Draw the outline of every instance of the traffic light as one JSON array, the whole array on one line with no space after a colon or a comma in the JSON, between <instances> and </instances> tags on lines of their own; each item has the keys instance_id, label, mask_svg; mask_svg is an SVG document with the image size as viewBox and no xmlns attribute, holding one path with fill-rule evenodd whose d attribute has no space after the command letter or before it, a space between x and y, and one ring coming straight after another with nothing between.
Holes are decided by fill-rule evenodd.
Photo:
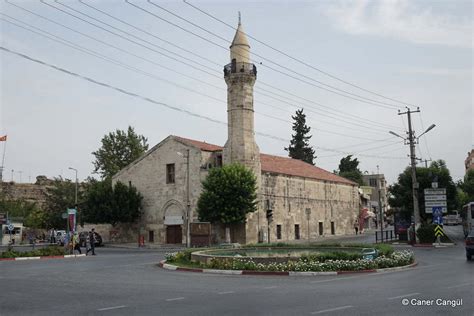
<instances>
[{"instance_id":1,"label":"traffic light","mask_svg":"<svg viewBox=\"0 0 474 316\"><path fill-rule=\"evenodd\" d=\"M273 215L273 210L269 209L267 209L266 214L267 219L270 220L272 219Z\"/></svg>"}]
</instances>

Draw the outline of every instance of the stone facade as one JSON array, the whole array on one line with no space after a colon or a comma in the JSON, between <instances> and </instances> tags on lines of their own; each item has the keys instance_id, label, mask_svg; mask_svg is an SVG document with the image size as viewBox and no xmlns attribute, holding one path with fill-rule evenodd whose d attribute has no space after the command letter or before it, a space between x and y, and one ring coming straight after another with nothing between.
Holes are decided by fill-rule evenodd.
<instances>
[{"instance_id":1,"label":"stone facade","mask_svg":"<svg viewBox=\"0 0 474 316\"><path fill-rule=\"evenodd\" d=\"M232 62L224 67L224 77L228 87L228 139L224 147L175 136L168 137L113 177L114 184L118 181L134 185L143 196L143 214L140 224L140 230L145 231L149 242L168 243L186 243L186 229L188 221L197 221L196 206L202 189L201 182L206 178L209 169L236 162L244 165L253 170L257 178L258 194L258 210L248 215L246 223L231 225L230 234L233 242L246 243L254 243L268 240L268 232L271 241L289 241L301 239L314 239L322 236L347 234L352 232L354 221L359 213L359 196L357 184L299 160L260 154L254 135L254 117L253 88L257 72L256 67L250 63L248 42L240 24L230 48ZM220 225L213 225L213 240L218 243L223 242L225 237L225 229ZM265 215L268 209L273 210L273 219L269 225Z\"/></svg>"}]
</instances>

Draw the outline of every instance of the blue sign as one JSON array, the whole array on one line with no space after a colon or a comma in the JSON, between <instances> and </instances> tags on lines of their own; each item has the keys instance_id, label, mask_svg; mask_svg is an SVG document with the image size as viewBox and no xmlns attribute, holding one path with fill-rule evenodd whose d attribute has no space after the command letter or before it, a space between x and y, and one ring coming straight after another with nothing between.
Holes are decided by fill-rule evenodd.
<instances>
[{"instance_id":1,"label":"blue sign","mask_svg":"<svg viewBox=\"0 0 474 316\"><path fill-rule=\"evenodd\" d=\"M442 207L433 207L432 209L433 219L433 223L438 224L436 225L441 225L443 224L442 211Z\"/></svg>"},{"instance_id":2,"label":"blue sign","mask_svg":"<svg viewBox=\"0 0 474 316\"><path fill-rule=\"evenodd\" d=\"M433 217L442 217L442 207L432 207L432 211Z\"/></svg>"}]
</instances>

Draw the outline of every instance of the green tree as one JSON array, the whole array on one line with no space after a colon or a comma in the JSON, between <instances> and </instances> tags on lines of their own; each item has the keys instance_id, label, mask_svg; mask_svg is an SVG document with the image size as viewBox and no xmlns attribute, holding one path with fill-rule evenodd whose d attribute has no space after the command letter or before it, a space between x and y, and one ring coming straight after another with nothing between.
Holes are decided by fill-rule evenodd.
<instances>
[{"instance_id":1,"label":"green tree","mask_svg":"<svg viewBox=\"0 0 474 316\"><path fill-rule=\"evenodd\" d=\"M0 197L0 213L8 213L9 218L23 221L26 227L37 228L47 228L46 221L46 214L36 203L27 201L23 199L15 199L17 200L8 199L5 195L1 194Z\"/></svg>"},{"instance_id":2,"label":"green tree","mask_svg":"<svg viewBox=\"0 0 474 316\"><path fill-rule=\"evenodd\" d=\"M417 182L419 183L418 194L418 199L421 218L428 223L432 216L433 215L425 213L425 209L424 188L431 188L432 181L437 180L439 188L446 188L447 198L447 204L448 210L452 210L456 208L457 204L457 190L446 164L442 159L431 163L430 168L416 167ZM389 187L390 196L389 203L392 207L400 208L402 212L411 214L413 210L412 181L411 176L411 168L407 167L404 172L398 176L398 182Z\"/></svg>"},{"instance_id":3,"label":"green tree","mask_svg":"<svg viewBox=\"0 0 474 316\"><path fill-rule=\"evenodd\" d=\"M94 166L94 172L100 174L104 178L111 177L123 168L138 158L148 150L147 139L142 135L136 134L133 128L129 126L127 131L117 130L106 135L101 139L102 146L96 151L92 153L95 157Z\"/></svg>"},{"instance_id":4,"label":"green tree","mask_svg":"<svg viewBox=\"0 0 474 316\"><path fill-rule=\"evenodd\" d=\"M221 223L226 225L238 223L245 223L247 214L256 211L257 207L256 179L252 171L241 165L237 164L226 165L221 168L215 168L211 169L207 177L202 184L203 190L198 200L197 209L200 221L208 221L214 223Z\"/></svg>"},{"instance_id":5,"label":"green tree","mask_svg":"<svg viewBox=\"0 0 474 316\"><path fill-rule=\"evenodd\" d=\"M68 179L63 179L62 176L54 179L53 185L47 189L47 194L45 212L47 228L66 228L66 220L61 217L62 213L66 212L67 208L75 208L75 192L76 184ZM78 205L79 211L78 215L79 223L81 220L81 210L84 199L84 185L81 184L78 191Z\"/></svg>"},{"instance_id":6,"label":"green tree","mask_svg":"<svg viewBox=\"0 0 474 316\"><path fill-rule=\"evenodd\" d=\"M114 225L118 223L131 223L136 221L141 215L141 203L143 198L134 186L128 186L118 181L113 187L110 178L103 181L92 180L88 188L86 198L84 205L84 221L92 223L108 223Z\"/></svg>"},{"instance_id":7,"label":"green tree","mask_svg":"<svg viewBox=\"0 0 474 316\"><path fill-rule=\"evenodd\" d=\"M359 162L357 158L352 159L352 155L348 155L348 156L341 159L340 161L339 168L337 173L338 175L355 182L359 184L361 187L364 183L363 182L363 177L362 173L358 167L359 166Z\"/></svg>"},{"instance_id":8,"label":"green tree","mask_svg":"<svg viewBox=\"0 0 474 316\"><path fill-rule=\"evenodd\" d=\"M466 203L472 201L474 201L474 169L470 169L466 174L463 181L460 185L461 190L466 194L467 199Z\"/></svg>"},{"instance_id":9,"label":"green tree","mask_svg":"<svg viewBox=\"0 0 474 316\"><path fill-rule=\"evenodd\" d=\"M306 125L306 116L303 112L303 109L296 111L296 115L291 117L294 120L292 128L295 133L292 136L289 147L283 149L289 152L289 157L301 160L314 165L314 159L316 158L314 149L309 145L309 141L313 135L309 135L311 128Z\"/></svg>"}]
</instances>

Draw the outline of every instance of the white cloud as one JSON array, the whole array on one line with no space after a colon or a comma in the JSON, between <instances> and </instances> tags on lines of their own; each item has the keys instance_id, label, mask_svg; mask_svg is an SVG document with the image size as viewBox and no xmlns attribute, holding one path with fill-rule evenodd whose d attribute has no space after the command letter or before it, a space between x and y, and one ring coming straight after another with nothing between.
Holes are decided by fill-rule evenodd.
<instances>
[{"instance_id":1,"label":"white cloud","mask_svg":"<svg viewBox=\"0 0 474 316\"><path fill-rule=\"evenodd\" d=\"M421 8L406 0L389 0L379 1L360 0L339 2L329 7L325 13L336 27L348 33L358 35L368 35L395 38L421 44L433 44L463 47L472 47L473 28L471 19L435 14L430 7Z\"/></svg>"}]
</instances>

